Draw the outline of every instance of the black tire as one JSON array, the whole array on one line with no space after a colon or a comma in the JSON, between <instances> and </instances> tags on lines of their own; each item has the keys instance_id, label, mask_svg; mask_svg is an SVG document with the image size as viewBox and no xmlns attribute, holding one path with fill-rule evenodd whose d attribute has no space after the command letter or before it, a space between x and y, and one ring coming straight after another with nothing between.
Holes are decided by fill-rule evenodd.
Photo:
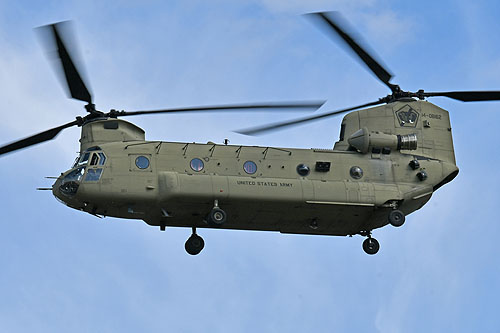
<instances>
[{"instance_id":1,"label":"black tire","mask_svg":"<svg viewBox=\"0 0 500 333\"><path fill-rule=\"evenodd\" d=\"M388 220L391 225L395 227L400 227L404 224L405 220L405 216L403 212L399 210L393 210L389 213L388 218Z\"/></svg>"},{"instance_id":2,"label":"black tire","mask_svg":"<svg viewBox=\"0 0 500 333\"><path fill-rule=\"evenodd\" d=\"M221 209L217 207L214 207L209 214L208 219L209 223L215 225L219 225L219 226L225 223L227 218L227 215L224 210Z\"/></svg>"},{"instance_id":3,"label":"black tire","mask_svg":"<svg viewBox=\"0 0 500 333\"><path fill-rule=\"evenodd\" d=\"M204 242L203 238L198 235L194 234L188 238L188 239L185 244L185 249L188 254L192 255L196 255L200 253L204 247Z\"/></svg>"},{"instance_id":4,"label":"black tire","mask_svg":"<svg viewBox=\"0 0 500 333\"><path fill-rule=\"evenodd\" d=\"M363 249L367 254L372 255L376 254L378 252L380 247L379 243L376 239L372 238L367 238L363 243Z\"/></svg>"}]
</instances>

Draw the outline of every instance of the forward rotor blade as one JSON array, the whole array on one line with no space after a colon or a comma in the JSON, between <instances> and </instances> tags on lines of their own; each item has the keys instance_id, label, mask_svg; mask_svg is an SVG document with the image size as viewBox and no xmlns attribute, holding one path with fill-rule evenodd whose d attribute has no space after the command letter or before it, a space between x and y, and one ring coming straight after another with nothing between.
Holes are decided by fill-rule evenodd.
<instances>
[{"instance_id":1,"label":"forward rotor blade","mask_svg":"<svg viewBox=\"0 0 500 333\"><path fill-rule=\"evenodd\" d=\"M79 120L75 120L75 121L59 126L37 134L1 147L0 148L0 155L1 155L17 150L21 149L47 141L51 140L57 136L63 129L79 124Z\"/></svg>"},{"instance_id":2,"label":"forward rotor blade","mask_svg":"<svg viewBox=\"0 0 500 333\"><path fill-rule=\"evenodd\" d=\"M379 100L375 102L372 102L357 106L331 112L318 115L311 117L301 118L289 121L276 123L264 126L235 131L237 133L248 135L252 135L261 134L265 132L273 131L287 127L298 125L313 121L354 110L362 108L382 104L386 102Z\"/></svg>"},{"instance_id":3,"label":"forward rotor blade","mask_svg":"<svg viewBox=\"0 0 500 333\"><path fill-rule=\"evenodd\" d=\"M45 40L46 47L50 55L57 55L56 57L62 68L67 86L69 90L69 94L72 98L90 103L92 103L92 97L80 74L81 72L77 68L68 50L67 45L61 35L65 35L67 41L70 34L68 31L70 22L66 21L40 27L39 29L50 36L49 40Z\"/></svg>"},{"instance_id":4,"label":"forward rotor blade","mask_svg":"<svg viewBox=\"0 0 500 333\"><path fill-rule=\"evenodd\" d=\"M128 116L148 114L169 113L192 112L220 111L249 110L256 111L254 110L276 109L286 111L309 109L315 110L321 107L326 101L310 101L308 102L292 102L276 103L272 102L268 103L244 104L221 105L192 107L180 108L176 108L157 110L133 111L112 111L107 115L112 116Z\"/></svg>"},{"instance_id":5,"label":"forward rotor blade","mask_svg":"<svg viewBox=\"0 0 500 333\"><path fill-rule=\"evenodd\" d=\"M331 28L326 32L331 36L333 31L344 40L344 41L359 58L362 62L366 64L376 77L386 85L394 92L396 86L390 83L392 76L383 66L360 45L360 42L355 40L351 35L346 32L346 29L341 28L342 24L339 22L345 21L338 12L320 12L316 13L306 14L306 15L316 18L317 22L325 24Z\"/></svg>"},{"instance_id":6,"label":"forward rotor blade","mask_svg":"<svg viewBox=\"0 0 500 333\"><path fill-rule=\"evenodd\" d=\"M500 91L453 91L449 92L423 92L424 97L442 96L465 102L480 101L496 101L500 100Z\"/></svg>"}]
</instances>

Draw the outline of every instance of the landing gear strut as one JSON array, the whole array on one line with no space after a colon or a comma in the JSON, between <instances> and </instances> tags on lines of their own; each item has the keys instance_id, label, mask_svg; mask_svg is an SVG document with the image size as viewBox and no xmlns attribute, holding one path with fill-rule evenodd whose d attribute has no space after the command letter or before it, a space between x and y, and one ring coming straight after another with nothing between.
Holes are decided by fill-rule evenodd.
<instances>
[{"instance_id":1,"label":"landing gear strut","mask_svg":"<svg viewBox=\"0 0 500 333\"><path fill-rule=\"evenodd\" d=\"M361 233L362 236L367 236L368 238L364 240L363 245L363 249L367 254L372 255L376 254L379 251L380 247L379 243L376 239L371 237L371 231Z\"/></svg>"},{"instance_id":2,"label":"landing gear strut","mask_svg":"<svg viewBox=\"0 0 500 333\"><path fill-rule=\"evenodd\" d=\"M200 253L204 247L204 242L203 238L196 234L196 227L192 227L192 234L188 239L185 244L185 249L189 255L196 255Z\"/></svg>"},{"instance_id":3,"label":"landing gear strut","mask_svg":"<svg viewBox=\"0 0 500 333\"><path fill-rule=\"evenodd\" d=\"M210 212L207 217L207 222L210 224L214 225L219 226L225 223L227 219L227 215L225 211L218 207L218 200L214 200L214 206Z\"/></svg>"}]
</instances>

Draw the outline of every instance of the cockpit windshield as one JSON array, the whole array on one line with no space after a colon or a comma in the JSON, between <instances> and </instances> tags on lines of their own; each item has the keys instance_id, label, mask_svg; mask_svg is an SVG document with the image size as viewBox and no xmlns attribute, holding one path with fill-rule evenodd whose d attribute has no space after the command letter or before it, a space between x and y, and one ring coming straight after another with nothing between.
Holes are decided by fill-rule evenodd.
<instances>
[{"instance_id":1,"label":"cockpit windshield","mask_svg":"<svg viewBox=\"0 0 500 333\"><path fill-rule=\"evenodd\" d=\"M68 196L72 196L76 194L77 190L78 190L79 184L83 176L85 171L85 167L79 167L68 174L62 179L61 184L59 188L62 193Z\"/></svg>"},{"instance_id":2,"label":"cockpit windshield","mask_svg":"<svg viewBox=\"0 0 500 333\"><path fill-rule=\"evenodd\" d=\"M97 147L90 147L79 155L73 164L71 172L64 176L61 182L60 189L61 193L67 196L75 196L82 181L87 182L95 182L99 181L104 171L103 165L105 165L107 158L101 148L96 146Z\"/></svg>"},{"instance_id":3,"label":"cockpit windshield","mask_svg":"<svg viewBox=\"0 0 500 333\"><path fill-rule=\"evenodd\" d=\"M90 153L89 152L85 152L81 157L78 163L78 166L82 165L86 165L89 159L90 155Z\"/></svg>"}]
</instances>

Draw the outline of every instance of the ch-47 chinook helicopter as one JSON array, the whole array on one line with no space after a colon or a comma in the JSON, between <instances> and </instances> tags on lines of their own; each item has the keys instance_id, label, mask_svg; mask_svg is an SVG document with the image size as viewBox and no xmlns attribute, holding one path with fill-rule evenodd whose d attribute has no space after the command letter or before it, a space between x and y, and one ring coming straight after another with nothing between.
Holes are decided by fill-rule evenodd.
<instances>
[{"instance_id":1,"label":"ch-47 chinook helicopter","mask_svg":"<svg viewBox=\"0 0 500 333\"><path fill-rule=\"evenodd\" d=\"M437 189L454 179L458 173L454 153L449 113L424 99L428 97L443 96L466 102L500 100L500 91L409 92L390 82L392 75L343 29L337 13L314 13L309 15L330 33L339 36L379 79L391 90L391 94L375 101L341 110L240 131L244 134L258 134L351 111L342 120L339 140L332 149L303 149L153 141L145 141L145 131L133 124L118 118L133 115L189 111L204 111L228 109L291 108L319 108L322 103L295 103L217 106L149 111L112 111L105 113L97 110L61 36L61 23L48 26L62 66L71 97L88 103L85 107L89 114L73 121L1 147L0 155L53 139L63 129L73 126L81 126L80 153L71 169L61 174L51 188L54 195L68 206L101 217L105 216L141 220L164 231L167 226L192 227L192 234L184 245L190 255L197 255L204 248L204 241L196 232L196 228L215 228L272 231L287 233L346 236L359 235L366 237L362 247L367 254L376 254L380 245L372 235L373 230L389 224L399 228L405 221L405 216L423 207Z\"/></svg>"}]
</instances>

